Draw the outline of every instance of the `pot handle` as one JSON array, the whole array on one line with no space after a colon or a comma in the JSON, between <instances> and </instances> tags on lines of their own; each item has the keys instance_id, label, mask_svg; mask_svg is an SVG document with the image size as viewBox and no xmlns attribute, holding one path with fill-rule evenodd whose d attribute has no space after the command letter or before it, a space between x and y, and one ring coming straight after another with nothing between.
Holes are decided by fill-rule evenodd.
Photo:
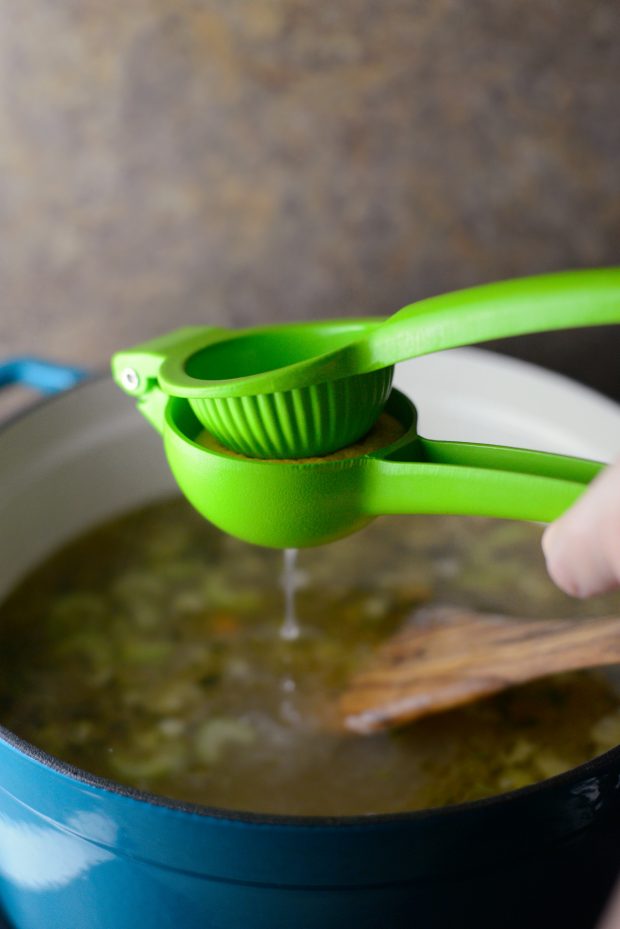
<instances>
[{"instance_id":1,"label":"pot handle","mask_svg":"<svg viewBox=\"0 0 620 929\"><path fill-rule=\"evenodd\" d=\"M12 386L21 385L33 388L45 395L52 395L71 388L89 375L84 369L68 365L65 365L30 356L23 356L0 361L0 389Z\"/></svg>"}]
</instances>

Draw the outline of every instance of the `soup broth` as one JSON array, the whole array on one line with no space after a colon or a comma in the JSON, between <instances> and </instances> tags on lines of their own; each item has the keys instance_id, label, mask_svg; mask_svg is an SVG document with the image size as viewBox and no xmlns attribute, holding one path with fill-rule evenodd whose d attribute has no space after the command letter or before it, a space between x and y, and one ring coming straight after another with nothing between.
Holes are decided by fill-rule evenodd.
<instances>
[{"instance_id":1,"label":"soup broth","mask_svg":"<svg viewBox=\"0 0 620 929\"><path fill-rule=\"evenodd\" d=\"M620 741L620 701L604 677L588 672L558 676L513 690L471 706L420 721L395 732L365 737L332 732L324 720L352 671L421 606L435 602L532 617L595 615L619 609L618 597L584 604L564 597L547 578L540 553L540 528L515 523L451 517L399 517L380 519L361 533L327 547L300 552L296 568L298 637L283 638L282 553L246 545L219 532L194 513L183 500L172 499L126 515L77 539L27 576L0 608L0 722L23 738L81 769L166 796L227 809L286 814L350 815L406 811L476 799L529 784L579 764Z\"/></svg>"}]
</instances>

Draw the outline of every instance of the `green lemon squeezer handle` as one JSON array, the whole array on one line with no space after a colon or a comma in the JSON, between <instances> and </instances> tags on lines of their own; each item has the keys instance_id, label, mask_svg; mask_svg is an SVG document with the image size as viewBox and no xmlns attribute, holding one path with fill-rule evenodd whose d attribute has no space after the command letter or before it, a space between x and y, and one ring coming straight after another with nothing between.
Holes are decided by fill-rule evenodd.
<instances>
[{"instance_id":1,"label":"green lemon squeezer handle","mask_svg":"<svg viewBox=\"0 0 620 929\"><path fill-rule=\"evenodd\" d=\"M571 271L492 283L431 298L404 307L377 328L370 336L369 341L377 363L385 364L444 349L506 336L587 325L617 322L620 315L619 294L620 270L615 268L580 271Z\"/></svg>"},{"instance_id":2,"label":"green lemon squeezer handle","mask_svg":"<svg viewBox=\"0 0 620 929\"><path fill-rule=\"evenodd\" d=\"M618 323L620 319L620 268L611 268L562 272L491 283L425 299L404 307L379 325L356 344L344 349L343 354L351 351L351 357L343 360L353 374L356 370L372 371L412 358L446 349L529 333L586 326Z\"/></svg>"},{"instance_id":3,"label":"green lemon squeezer handle","mask_svg":"<svg viewBox=\"0 0 620 929\"><path fill-rule=\"evenodd\" d=\"M246 330L215 330L209 327L188 328L114 356L113 368L136 361L149 367L149 378L156 379L161 389L170 396L182 396L193 399L243 397L287 391L389 368L401 361L443 350L522 334L620 322L620 267L562 272L491 283L424 299L404 307L388 319L359 321L357 325L315 323L278 325ZM190 356L204 357L204 373L185 370ZM261 363L244 368L249 345ZM216 341L222 344L215 356L203 351Z\"/></svg>"},{"instance_id":4,"label":"green lemon squeezer handle","mask_svg":"<svg viewBox=\"0 0 620 929\"><path fill-rule=\"evenodd\" d=\"M585 488L603 467L601 463L583 459L523 449L481 444L430 440L419 437L416 444L415 461L376 458L372 481L367 485L366 510L371 515L422 513L473 515L548 522L554 520L576 501Z\"/></svg>"}]
</instances>

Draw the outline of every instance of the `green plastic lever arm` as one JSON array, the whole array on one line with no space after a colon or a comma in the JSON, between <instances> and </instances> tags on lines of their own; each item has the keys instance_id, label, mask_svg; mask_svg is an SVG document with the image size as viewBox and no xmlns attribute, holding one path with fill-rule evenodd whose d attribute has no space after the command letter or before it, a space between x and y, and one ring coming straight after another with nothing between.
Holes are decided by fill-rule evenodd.
<instances>
[{"instance_id":1,"label":"green plastic lever arm","mask_svg":"<svg viewBox=\"0 0 620 929\"><path fill-rule=\"evenodd\" d=\"M442 350L520 334L620 322L620 267L555 273L488 284L430 298L406 306L380 325L355 348L360 353L367 352L364 367L370 371L407 359Z\"/></svg>"},{"instance_id":2,"label":"green plastic lever arm","mask_svg":"<svg viewBox=\"0 0 620 929\"><path fill-rule=\"evenodd\" d=\"M578 458L499 446L467 443L437 441L418 438L413 447L409 446L409 460L375 459L372 479L366 503L368 515L420 513L473 515L545 522L553 521L573 504L590 482L605 465ZM407 449L402 449L400 455L407 455Z\"/></svg>"}]
</instances>

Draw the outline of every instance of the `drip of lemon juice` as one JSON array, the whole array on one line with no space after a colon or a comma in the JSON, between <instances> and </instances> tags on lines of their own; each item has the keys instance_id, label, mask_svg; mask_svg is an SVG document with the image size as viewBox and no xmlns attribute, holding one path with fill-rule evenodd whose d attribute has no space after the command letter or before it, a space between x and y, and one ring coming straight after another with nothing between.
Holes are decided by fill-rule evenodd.
<instances>
[{"instance_id":1,"label":"drip of lemon juice","mask_svg":"<svg viewBox=\"0 0 620 929\"><path fill-rule=\"evenodd\" d=\"M281 578L281 583L284 593L285 608L284 615L284 620L280 628L280 635L283 640L293 641L299 638L301 632L296 610L296 593L301 583L301 576L297 569L298 548L284 549L283 556L283 572Z\"/></svg>"}]
</instances>

